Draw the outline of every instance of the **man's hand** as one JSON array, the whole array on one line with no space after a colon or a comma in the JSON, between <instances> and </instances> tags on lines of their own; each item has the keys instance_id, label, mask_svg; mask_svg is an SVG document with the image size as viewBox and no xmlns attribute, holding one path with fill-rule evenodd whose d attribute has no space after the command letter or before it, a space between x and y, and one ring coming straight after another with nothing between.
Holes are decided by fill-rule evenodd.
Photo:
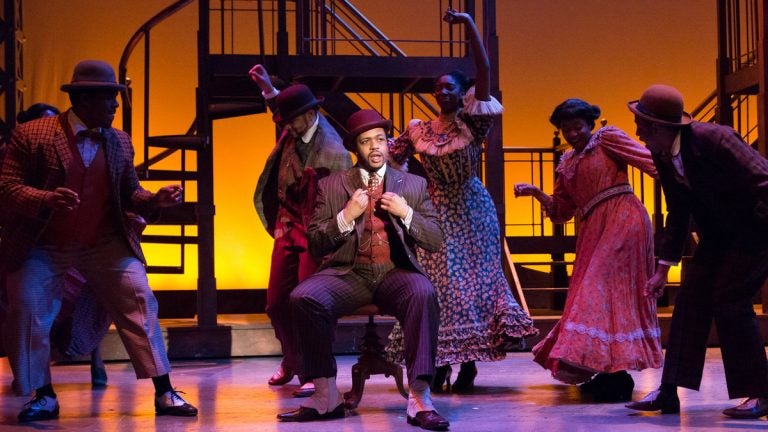
<instances>
[{"instance_id":1,"label":"man's hand","mask_svg":"<svg viewBox=\"0 0 768 432\"><path fill-rule=\"evenodd\" d=\"M667 282L667 274L670 267L664 264L658 264L656 272L651 277L646 284L644 291L644 295L647 297L659 298L663 294L665 286Z\"/></svg>"},{"instance_id":2,"label":"man's hand","mask_svg":"<svg viewBox=\"0 0 768 432\"><path fill-rule=\"evenodd\" d=\"M169 185L161 188L155 195L155 201L159 207L167 207L179 204L182 200L183 196L182 194L183 190L180 185Z\"/></svg>"},{"instance_id":3,"label":"man's hand","mask_svg":"<svg viewBox=\"0 0 768 432\"><path fill-rule=\"evenodd\" d=\"M361 215L365 212L368 206L369 198L367 190L363 189L357 189L350 198L343 210L343 216L345 223L350 224Z\"/></svg>"},{"instance_id":4,"label":"man's hand","mask_svg":"<svg viewBox=\"0 0 768 432\"><path fill-rule=\"evenodd\" d=\"M264 93L269 93L275 90L272 84L268 73L266 69L260 64L255 64L249 71L249 75L252 80L257 83L257 84Z\"/></svg>"},{"instance_id":5,"label":"man's hand","mask_svg":"<svg viewBox=\"0 0 768 432\"><path fill-rule=\"evenodd\" d=\"M53 191L46 194L44 201L45 206L54 210L61 211L72 211L78 206L80 202L78 194L74 191L68 188L62 187L58 187Z\"/></svg>"},{"instance_id":6,"label":"man's hand","mask_svg":"<svg viewBox=\"0 0 768 432\"><path fill-rule=\"evenodd\" d=\"M392 192L385 192L381 197L380 202L381 208L393 215L402 219L406 217L408 213L409 206L403 197Z\"/></svg>"}]
</instances>

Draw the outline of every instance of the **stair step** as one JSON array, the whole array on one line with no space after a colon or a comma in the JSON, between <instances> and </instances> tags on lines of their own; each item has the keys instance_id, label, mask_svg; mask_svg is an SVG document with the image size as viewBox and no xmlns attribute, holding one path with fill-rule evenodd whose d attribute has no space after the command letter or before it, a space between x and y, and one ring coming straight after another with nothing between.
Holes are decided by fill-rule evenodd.
<instances>
[{"instance_id":1,"label":"stair step","mask_svg":"<svg viewBox=\"0 0 768 432\"><path fill-rule=\"evenodd\" d=\"M211 119L222 119L254 114L257 114L266 112L266 106L263 102L259 103L255 102L250 103L246 102L223 102L221 103L213 103L209 104L209 115Z\"/></svg>"},{"instance_id":2,"label":"stair step","mask_svg":"<svg viewBox=\"0 0 768 432\"><path fill-rule=\"evenodd\" d=\"M197 244L198 240L198 236L178 235L153 235L142 235L141 240L142 243L165 244L177 245L186 244Z\"/></svg>"},{"instance_id":3,"label":"stair step","mask_svg":"<svg viewBox=\"0 0 768 432\"><path fill-rule=\"evenodd\" d=\"M184 274L184 268L181 266L146 266L146 273L163 274Z\"/></svg>"},{"instance_id":4,"label":"stair step","mask_svg":"<svg viewBox=\"0 0 768 432\"><path fill-rule=\"evenodd\" d=\"M196 181L198 178L198 173L194 171L164 170L149 169L151 170L142 170L141 172L137 171L137 173L142 180L153 181Z\"/></svg>"},{"instance_id":5,"label":"stair step","mask_svg":"<svg viewBox=\"0 0 768 432\"><path fill-rule=\"evenodd\" d=\"M160 219L150 222L151 225L197 225L197 202L184 202L175 206L163 208L160 214Z\"/></svg>"},{"instance_id":6,"label":"stair step","mask_svg":"<svg viewBox=\"0 0 768 432\"><path fill-rule=\"evenodd\" d=\"M146 143L147 146L152 147L195 151L202 149L204 144L204 138L199 136L191 135L165 135L161 136L152 136L147 138Z\"/></svg>"}]
</instances>

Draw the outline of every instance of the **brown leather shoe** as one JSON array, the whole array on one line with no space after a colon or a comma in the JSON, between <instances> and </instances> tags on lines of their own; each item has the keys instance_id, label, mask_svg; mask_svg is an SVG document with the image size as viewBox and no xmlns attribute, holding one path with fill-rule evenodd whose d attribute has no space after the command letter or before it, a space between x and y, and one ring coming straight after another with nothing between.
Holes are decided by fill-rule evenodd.
<instances>
[{"instance_id":1,"label":"brown leather shoe","mask_svg":"<svg viewBox=\"0 0 768 432\"><path fill-rule=\"evenodd\" d=\"M450 424L447 420L435 411L418 411L414 417L407 416L407 423L414 426L418 426L425 430L443 431L448 430Z\"/></svg>"},{"instance_id":2,"label":"brown leather shoe","mask_svg":"<svg viewBox=\"0 0 768 432\"><path fill-rule=\"evenodd\" d=\"M294 372L289 369L285 368L281 365L276 372L272 375L268 381L268 385L282 385L286 384L292 380L294 376Z\"/></svg>"},{"instance_id":3,"label":"brown leather shoe","mask_svg":"<svg viewBox=\"0 0 768 432\"><path fill-rule=\"evenodd\" d=\"M662 414L671 414L680 412L680 403L677 394L671 394L662 392L659 390L654 390L638 401L628 403L624 406L633 410L644 411L661 411Z\"/></svg>"},{"instance_id":4,"label":"brown leather shoe","mask_svg":"<svg viewBox=\"0 0 768 432\"><path fill-rule=\"evenodd\" d=\"M768 399L764 398L748 398L738 406L724 410L723 414L734 418L747 419L755 419L768 415Z\"/></svg>"},{"instance_id":5,"label":"brown leather shoe","mask_svg":"<svg viewBox=\"0 0 768 432\"><path fill-rule=\"evenodd\" d=\"M345 410L343 402L337 406L334 410L321 414L315 409L301 406L296 410L280 414L277 415L278 420L286 422L306 422L322 420L340 419L345 417Z\"/></svg>"}]
</instances>

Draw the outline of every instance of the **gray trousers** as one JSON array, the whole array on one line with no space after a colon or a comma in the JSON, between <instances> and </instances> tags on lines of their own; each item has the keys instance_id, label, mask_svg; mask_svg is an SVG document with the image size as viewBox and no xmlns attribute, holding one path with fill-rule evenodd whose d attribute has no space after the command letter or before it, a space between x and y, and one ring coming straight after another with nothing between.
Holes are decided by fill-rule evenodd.
<instances>
[{"instance_id":1,"label":"gray trousers","mask_svg":"<svg viewBox=\"0 0 768 432\"><path fill-rule=\"evenodd\" d=\"M3 330L4 342L19 394L26 395L43 386L51 383L50 358L50 329L61 307L65 274L69 268L75 268L84 276L96 299L112 318L123 343L131 359L137 378L149 378L169 373L170 368L159 323L157 302L149 287L144 265L133 254L125 241L119 237L107 237L99 244L91 248L41 246L32 249L19 270L7 275L8 313Z\"/></svg>"}]
</instances>

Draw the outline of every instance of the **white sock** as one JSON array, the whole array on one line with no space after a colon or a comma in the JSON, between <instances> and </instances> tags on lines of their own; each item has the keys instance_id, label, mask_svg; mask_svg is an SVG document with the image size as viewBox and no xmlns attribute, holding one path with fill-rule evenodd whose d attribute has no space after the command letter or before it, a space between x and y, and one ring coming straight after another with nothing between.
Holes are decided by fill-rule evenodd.
<instances>
[{"instance_id":1,"label":"white sock","mask_svg":"<svg viewBox=\"0 0 768 432\"><path fill-rule=\"evenodd\" d=\"M416 379L415 381L409 384L409 393L407 409L407 415L413 417L419 412L424 411L430 411L435 410L431 399L429 383L426 381L420 379Z\"/></svg>"},{"instance_id":2,"label":"white sock","mask_svg":"<svg viewBox=\"0 0 768 432\"><path fill-rule=\"evenodd\" d=\"M335 381L335 377L332 378L314 378L313 380L315 387L315 393L306 400L301 406L308 408L312 408L318 411L319 414L325 414L328 410L330 396L329 389L329 379L334 381L333 385L334 389L336 388Z\"/></svg>"},{"instance_id":3,"label":"white sock","mask_svg":"<svg viewBox=\"0 0 768 432\"><path fill-rule=\"evenodd\" d=\"M343 396L336 386L336 377L328 378L328 400L327 411L332 411L344 402Z\"/></svg>"}]
</instances>

